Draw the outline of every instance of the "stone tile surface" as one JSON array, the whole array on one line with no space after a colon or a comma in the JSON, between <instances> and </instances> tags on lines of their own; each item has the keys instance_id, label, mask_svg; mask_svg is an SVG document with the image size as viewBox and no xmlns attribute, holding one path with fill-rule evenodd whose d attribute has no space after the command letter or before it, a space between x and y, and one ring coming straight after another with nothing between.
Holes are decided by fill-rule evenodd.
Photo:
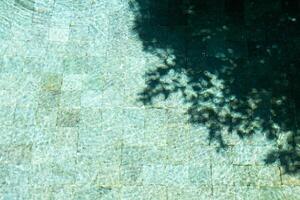
<instances>
[{"instance_id":1,"label":"stone tile surface","mask_svg":"<svg viewBox=\"0 0 300 200\"><path fill-rule=\"evenodd\" d=\"M144 75L149 66L161 64L158 57L144 51L142 43L133 32L134 16L126 0L88 0L84 1L54 0L1 0L0 6L0 199L57 199L154 200L192 200L269 199L292 200L300 199L300 178L284 174L278 166L265 166L263 160L265 154L274 148L274 144L263 144L256 141L249 141L243 144L233 136L229 139L230 146L225 152L217 152L213 144L209 144L207 139L209 135L206 127L195 127L188 122L185 114L186 110L178 96L174 96L166 101L159 101L153 106L145 106L138 101L138 94L145 86ZM228 52L243 49L236 55L241 57L251 54L244 47L245 43L241 37L238 42L234 43ZM208 47L208 53L214 55L219 51L212 42ZM263 31L256 30L247 34L258 35L257 39L262 39Z\"/></svg>"}]
</instances>

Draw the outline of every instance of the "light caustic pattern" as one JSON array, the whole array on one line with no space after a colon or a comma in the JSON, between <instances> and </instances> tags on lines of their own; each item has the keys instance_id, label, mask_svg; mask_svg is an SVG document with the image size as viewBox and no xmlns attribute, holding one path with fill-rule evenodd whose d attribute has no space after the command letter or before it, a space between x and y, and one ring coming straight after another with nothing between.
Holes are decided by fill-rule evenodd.
<instances>
[{"instance_id":1,"label":"light caustic pattern","mask_svg":"<svg viewBox=\"0 0 300 200\"><path fill-rule=\"evenodd\" d=\"M149 66L160 63L159 58L143 51L142 43L132 29L134 22L134 14L125 0L1 0L0 5L0 157L0 199L166 199L286 199L297 199L300 189L298 179L281 175L278 166L265 166L262 160L267 150L273 148L273 144L266 144L262 142L240 141L234 138L229 138L231 146L227 151L217 153L213 145L209 145L206 138L207 130L203 127L195 127L188 123L184 114L186 108L174 97L164 103L153 106L145 106L137 101L137 95L145 85L144 74Z\"/></svg>"}]
</instances>

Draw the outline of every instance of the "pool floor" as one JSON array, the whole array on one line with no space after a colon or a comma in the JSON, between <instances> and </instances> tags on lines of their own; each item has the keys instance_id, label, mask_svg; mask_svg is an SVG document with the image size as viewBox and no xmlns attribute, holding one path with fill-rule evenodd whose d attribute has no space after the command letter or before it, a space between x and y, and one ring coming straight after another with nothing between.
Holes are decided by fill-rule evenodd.
<instances>
[{"instance_id":1,"label":"pool floor","mask_svg":"<svg viewBox=\"0 0 300 200\"><path fill-rule=\"evenodd\" d=\"M0 6L0 199L7 200L20 199L64 199L159 200L188 200L273 199L292 200L300 199L300 179L296 176L285 174L279 165L266 165L264 159L268 152L279 147L272 141L266 140L262 134L243 140L233 134L224 139L231 145L225 150L217 151L217 145L208 141L208 129L204 126L188 123L187 108L176 95L148 106L138 100L138 95L146 85L144 75L151 66L163 64L158 56L144 50L143 44L133 29L135 16L125 0L87 0L83 1L59 0L1 0Z\"/></svg>"}]
</instances>

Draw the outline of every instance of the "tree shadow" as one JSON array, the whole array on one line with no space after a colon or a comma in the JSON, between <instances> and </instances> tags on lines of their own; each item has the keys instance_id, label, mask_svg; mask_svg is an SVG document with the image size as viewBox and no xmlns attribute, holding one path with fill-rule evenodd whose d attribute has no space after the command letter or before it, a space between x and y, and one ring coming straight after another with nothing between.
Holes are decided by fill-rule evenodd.
<instances>
[{"instance_id":1,"label":"tree shadow","mask_svg":"<svg viewBox=\"0 0 300 200\"><path fill-rule=\"evenodd\" d=\"M299 124L300 98L299 39L299 14L300 2L291 0L264 1L256 0L152 0L135 0L130 3L132 9L135 14L135 25L134 29L143 43L144 50L157 56L163 61L163 65L155 66L145 73L146 86L139 96L139 100L146 105L153 104L154 100L162 97L166 100L175 93L180 94L183 101L188 107L187 114L191 123L205 125L209 130L209 141L217 141L220 148L226 148L227 145L223 138L225 132L231 134L237 134L242 138L257 134L265 134L268 139L278 141L283 134L286 139L284 143L278 143L279 150L271 152L264 161L268 164L278 162L282 165L287 173L296 173L300 171L300 139Z\"/></svg>"}]
</instances>

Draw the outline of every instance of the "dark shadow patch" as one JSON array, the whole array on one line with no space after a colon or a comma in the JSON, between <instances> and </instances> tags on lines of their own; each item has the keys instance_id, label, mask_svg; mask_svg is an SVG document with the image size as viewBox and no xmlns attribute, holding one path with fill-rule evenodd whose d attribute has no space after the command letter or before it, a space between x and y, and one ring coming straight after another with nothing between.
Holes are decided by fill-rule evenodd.
<instances>
[{"instance_id":1,"label":"dark shadow patch","mask_svg":"<svg viewBox=\"0 0 300 200\"><path fill-rule=\"evenodd\" d=\"M227 146L223 136L225 128L229 134L237 134L242 138L257 134L265 134L268 139L277 141L278 137L283 133L291 133L284 145L279 144L279 150L272 152L266 160L268 164L278 162L288 173L297 173L300 169L299 117L300 105L300 85L299 52L300 34L299 1L286 0L266 1L253 0L249 1L237 0L212 0L208 1L200 0L137 0L131 3L132 10L136 15L134 31L138 33L139 37L143 43L144 50L160 57L164 63L145 73L146 86L139 96L139 100L146 105L152 105L155 99L162 96L167 100L173 93L179 93L188 108L187 114L192 124L205 125L210 131L208 141L217 141L222 149Z\"/></svg>"}]
</instances>

